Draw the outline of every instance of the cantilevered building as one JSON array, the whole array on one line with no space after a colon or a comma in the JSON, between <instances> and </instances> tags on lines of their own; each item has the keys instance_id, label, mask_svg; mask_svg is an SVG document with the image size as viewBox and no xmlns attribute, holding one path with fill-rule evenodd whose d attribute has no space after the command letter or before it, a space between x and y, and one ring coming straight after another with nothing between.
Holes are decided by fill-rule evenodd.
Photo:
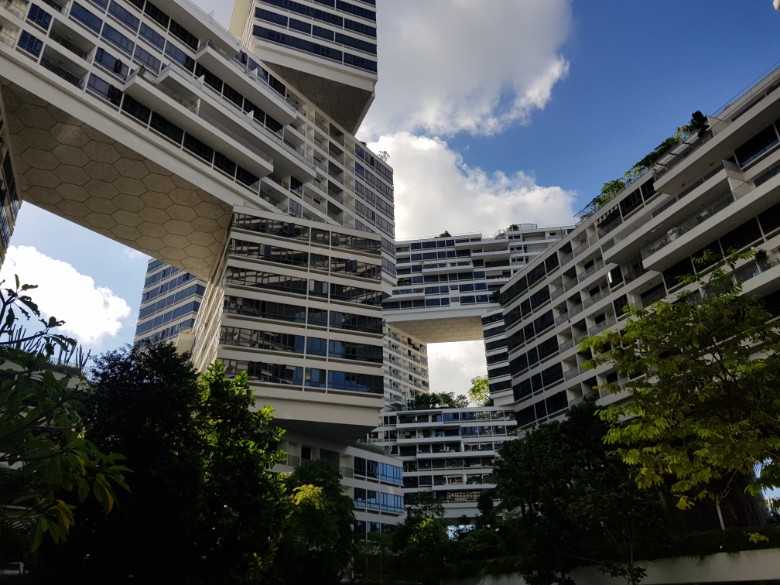
<instances>
[{"instance_id":1,"label":"cantilevered building","mask_svg":"<svg viewBox=\"0 0 780 585\"><path fill-rule=\"evenodd\" d=\"M514 408L520 429L556 418L585 396L594 396L605 404L622 398L599 390L599 384L621 382L607 364L588 370L583 365L592 355L578 348L583 339L609 328L620 328L625 320L624 306L646 307L687 287L678 277L689 274L705 275L713 267L691 262L707 250L719 255L751 249L764 252L758 258L740 261L732 276L743 282L743 292L764 297L769 309L777 313L780 307L780 96L780 70L776 70L729 105L707 119L708 127L685 138L680 144L661 157L650 169L607 203L584 214L576 228L512 278L501 290L502 315L494 315L498 334L503 326L510 366L501 379L512 381L492 394L497 405Z\"/></svg>"},{"instance_id":2,"label":"cantilevered building","mask_svg":"<svg viewBox=\"0 0 780 585\"><path fill-rule=\"evenodd\" d=\"M348 471L354 467L352 456L336 448L365 435L376 423L377 412L383 404L383 336L381 298L395 284L392 169L353 137L371 101L376 77L375 7L369 2L255 2L238 4L232 23L240 22L240 41L187 0L11 0L0 4L0 111L3 211L13 220L16 196L154 257L145 287L139 337L162 338L183 332L199 368L220 357L231 372L247 369L258 402L271 404L287 434L289 461L324 456ZM400 472L379 484L387 495L400 495ZM398 515L398 502L393 500L386 513ZM391 466L391 460L376 454L372 460ZM332 37L312 44L315 35Z\"/></svg>"}]
</instances>

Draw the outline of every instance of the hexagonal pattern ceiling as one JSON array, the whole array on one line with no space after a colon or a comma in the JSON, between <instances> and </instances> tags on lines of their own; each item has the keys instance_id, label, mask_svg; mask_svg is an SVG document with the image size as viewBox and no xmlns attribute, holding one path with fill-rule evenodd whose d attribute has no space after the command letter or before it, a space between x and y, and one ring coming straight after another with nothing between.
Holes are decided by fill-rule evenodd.
<instances>
[{"instance_id":1,"label":"hexagonal pattern ceiling","mask_svg":"<svg viewBox=\"0 0 780 585\"><path fill-rule=\"evenodd\" d=\"M232 210L230 206L154 162L27 91L2 79L2 96L11 137L11 150L18 179L18 191L22 199L130 247L205 278L209 277L212 269L222 253Z\"/></svg>"}]
</instances>

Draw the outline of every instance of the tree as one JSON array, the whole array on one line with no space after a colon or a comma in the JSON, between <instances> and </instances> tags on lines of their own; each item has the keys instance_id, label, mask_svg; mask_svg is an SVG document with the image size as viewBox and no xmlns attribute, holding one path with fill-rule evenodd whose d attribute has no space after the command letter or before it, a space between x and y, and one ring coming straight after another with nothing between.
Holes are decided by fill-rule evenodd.
<instances>
[{"instance_id":1,"label":"tree","mask_svg":"<svg viewBox=\"0 0 780 585\"><path fill-rule=\"evenodd\" d=\"M408 408L413 409L453 408L464 408L468 406L468 399L462 395L456 395L452 392L440 393L430 392L432 393L417 394L414 399L408 402Z\"/></svg>"},{"instance_id":2,"label":"tree","mask_svg":"<svg viewBox=\"0 0 780 585\"><path fill-rule=\"evenodd\" d=\"M306 585L313 582L331 585L339 584L354 554L354 508L352 499L343 493L341 485L341 476L337 467L321 460L307 462L286 477L284 482L289 505L289 517L285 523L272 583L288 585Z\"/></svg>"},{"instance_id":3,"label":"tree","mask_svg":"<svg viewBox=\"0 0 780 585\"><path fill-rule=\"evenodd\" d=\"M521 439L503 443L495 468L496 490L506 517L499 530L508 552L521 556L521 572L526 581L542 584L571 583L568 574L577 563L570 553L578 549L578 526L569 513L572 498L576 495L570 487L572 471L577 464L570 450L564 448L564 435L559 422L552 422L532 429Z\"/></svg>"},{"instance_id":4,"label":"tree","mask_svg":"<svg viewBox=\"0 0 780 585\"><path fill-rule=\"evenodd\" d=\"M505 443L496 467L497 491L507 512L498 530L506 540L515 541L516 552L521 556L521 571L531 580L538 583L567 583L570 570L579 564L597 564L603 572L622 577L630 585L639 583L645 571L636 564L638 553L658 538L663 529L661 500L655 491L640 491L633 482L629 468L606 448L602 440L609 425L596 416L596 405L591 401L572 407L565 421L549 423L531 430L524 439Z\"/></svg>"},{"instance_id":5,"label":"tree","mask_svg":"<svg viewBox=\"0 0 780 585\"><path fill-rule=\"evenodd\" d=\"M771 317L758 299L743 295L741 284L733 275L737 263L748 258L731 256L702 281L689 276L683 280L696 288L645 309L630 308L628 320L620 331L608 331L582 344L594 352L593 365L609 364L614 367L621 382L606 385L611 391L627 393L627 400L602 412L605 420L618 423L609 430L606 440L636 472L635 480L640 487L658 486L670 475L680 508L690 506L695 499L712 498L718 503L739 478L747 478L749 493L780 485L780 333L770 321ZM761 270L762 258L747 261L739 270ZM712 263L712 257L706 256L695 263L703 267ZM755 465L762 465L760 477L752 475Z\"/></svg>"},{"instance_id":6,"label":"tree","mask_svg":"<svg viewBox=\"0 0 780 585\"><path fill-rule=\"evenodd\" d=\"M122 450L134 472L130 481L131 492L119 510L105 518L95 514L79 526L68 545L48 551L46 580L57 574L57 582L100 583L123 583L128 581L148 583L260 583L273 558L286 511L280 480L268 470L281 457L273 446L280 433L270 427L270 410L251 411L253 400L244 375L228 381L220 364L214 364L200 380L187 355L178 354L171 344L162 344L141 348L137 346L100 355L91 374L95 391L88 404L88 433L98 445Z\"/></svg>"},{"instance_id":7,"label":"tree","mask_svg":"<svg viewBox=\"0 0 780 585\"><path fill-rule=\"evenodd\" d=\"M272 564L288 512L284 500L284 487L280 477L270 471L273 466L286 460L286 455L275 447L284 431L273 425L271 408L267 406L254 409L254 398L248 385L246 372L241 372L233 379L227 379L221 362L215 362L199 380L202 422L205 441L203 452L202 516L198 519L199 549L204 562L201 572L201 582L212 584L262 583ZM338 528L343 531L343 521Z\"/></svg>"},{"instance_id":8,"label":"tree","mask_svg":"<svg viewBox=\"0 0 780 585\"><path fill-rule=\"evenodd\" d=\"M406 582L429 584L438 584L443 576L450 549L450 543L446 526L442 519L444 512L443 506L428 494L418 494L418 498L406 508L406 520L393 534L393 547L398 557L399 572Z\"/></svg>"},{"instance_id":9,"label":"tree","mask_svg":"<svg viewBox=\"0 0 780 585\"><path fill-rule=\"evenodd\" d=\"M475 406L492 406L492 400L490 396L489 380L487 375L473 377L471 380L471 386L468 391L468 395L470 403Z\"/></svg>"},{"instance_id":10,"label":"tree","mask_svg":"<svg viewBox=\"0 0 780 585\"><path fill-rule=\"evenodd\" d=\"M91 495L105 513L113 508L117 500L116 487L126 488L125 475L128 469L121 464L122 457L115 453L102 453L85 435L80 406L90 391L82 372L85 361L74 340L55 332L64 323L53 317L44 320L37 305L27 293L37 287L33 285L21 285L16 277L15 287L0 290L0 527L8 534L17 536L14 553L5 545L0 558L4 562L21 560L26 550L36 551L47 534L53 542L64 542L76 520L76 504L84 502ZM19 314L28 322L33 316L42 329L30 332L20 323Z\"/></svg>"}]
</instances>

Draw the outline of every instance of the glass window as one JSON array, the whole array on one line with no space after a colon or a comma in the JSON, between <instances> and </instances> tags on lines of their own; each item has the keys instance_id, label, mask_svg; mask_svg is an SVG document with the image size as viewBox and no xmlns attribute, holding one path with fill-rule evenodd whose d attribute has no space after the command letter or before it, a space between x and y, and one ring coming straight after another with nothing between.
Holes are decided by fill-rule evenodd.
<instances>
[{"instance_id":1,"label":"glass window","mask_svg":"<svg viewBox=\"0 0 780 585\"><path fill-rule=\"evenodd\" d=\"M38 38L23 30L20 36L18 47L36 57L40 55L41 50L43 46L43 42Z\"/></svg>"},{"instance_id":2,"label":"glass window","mask_svg":"<svg viewBox=\"0 0 780 585\"><path fill-rule=\"evenodd\" d=\"M156 57L144 49L140 45L135 47L134 61L145 66L156 74L159 73L161 65L161 61Z\"/></svg>"},{"instance_id":3,"label":"glass window","mask_svg":"<svg viewBox=\"0 0 780 585\"><path fill-rule=\"evenodd\" d=\"M70 14L72 18L94 32L99 33L103 21L77 2L74 2Z\"/></svg>"},{"instance_id":4,"label":"glass window","mask_svg":"<svg viewBox=\"0 0 780 585\"><path fill-rule=\"evenodd\" d=\"M27 20L39 26L44 30L48 30L51 22L52 16L47 12L35 4L32 4L28 13Z\"/></svg>"},{"instance_id":5,"label":"glass window","mask_svg":"<svg viewBox=\"0 0 780 585\"><path fill-rule=\"evenodd\" d=\"M102 36L104 39L128 55L132 55L134 44L130 39L126 37L116 29L106 23L103 27Z\"/></svg>"},{"instance_id":6,"label":"glass window","mask_svg":"<svg viewBox=\"0 0 780 585\"><path fill-rule=\"evenodd\" d=\"M113 0L109 6L108 13L116 20L134 32L138 32L140 21L140 19Z\"/></svg>"},{"instance_id":7,"label":"glass window","mask_svg":"<svg viewBox=\"0 0 780 585\"><path fill-rule=\"evenodd\" d=\"M148 42L159 50L163 49L165 42L164 36L143 22L140 27L140 34L141 38Z\"/></svg>"},{"instance_id":8,"label":"glass window","mask_svg":"<svg viewBox=\"0 0 780 585\"><path fill-rule=\"evenodd\" d=\"M192 72L195 67L195 60L173 43L168 41L165 48L165 54L175 62L182 66L189 71Z\"/></svg>"}]
</instances>

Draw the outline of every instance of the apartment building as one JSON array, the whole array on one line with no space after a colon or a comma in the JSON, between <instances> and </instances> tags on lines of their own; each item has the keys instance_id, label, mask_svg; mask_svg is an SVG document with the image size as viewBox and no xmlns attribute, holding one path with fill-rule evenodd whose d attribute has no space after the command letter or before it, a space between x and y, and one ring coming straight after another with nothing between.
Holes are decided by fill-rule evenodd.
<instances>
[{"instance_id":1,"label":"apartment building","mask_svg":"<svg viewBox=\"0 0 780 585\"><path fill-rule=\"evenodd\" d=\"M373 1L239 1L232 17L239 39L187 0L10 0L0 3L0 91L3 216L0 227L12 224L17 199L32 203L151 256L136 338L165 339L180 335L200 368L219 357L230 372L247 369L257 401L273 405L294 458L297 431L310 449L338 452L343 468L356 467L347 446L376 426L377 411L384 405L382 297L395 283L392 169L353 137L371 101L376 80L376 10ZM376 524L374 510L364 505L361 521ZM399 495L393 483L379 482L381 493ZM390 459L374 453L366 461L389 466ZM396 500L385 515L399 514Z\"/></svg>"},{"instance_id":2,"label":"apartment building","mask_svg":"<svg viewBox=\"0 0 780 585\"><path fill-rule=\"evenodd\" d=\"M609 201L584 213L573 231L533 261L502 288L503 325L508 356L511 385L507 386L505 371L490 380L502 387L492 394L496 404L516 411L519 429L560 417L570 406L586 396L596 396L603 405L621 398L596 389L599 384L620 381L607 364L593 370L582 367L591 354L577 349L583 339L609 328L621 328L626 305L646 307L681 290L680 275L704 274L713 267L694 264L691 260L708 250L721 255L751 249L765 252L765 258L740 261L733 276L744 282L744 293L762 296L771 310L777 312L780 286L780 96L780 70L776 70L737 99L707 118L707 128L693 133L655 162L648 170ZM502 317L494 313L495 323L501 323Z\"/></svg>"},{"instance_id":3,"label":"apartment building","mask_svg":"<svg viewBox=\"0 0 780 585\"><path fill-rule=\"evenodd\" d=\"M382 447L386 453L398 457L403 463L403 485L406 498L412 501L424 494L429 494L444 507L444 519L453 523L464 517L474 520L479 514L478 505L481 494L495 487L492 474L495 459L502 444L515 438L516 419L512 410L495 407L475 407L414 410L383 413L381 426L372 433L369 441Z\"/></svg>"},{"instance_id":4,"label":"apartment building","mask_svg":"<svg viewBox=\"0 0 780 585\"><path fill-rule=\"evenodd\" d=\"M505 230L500 230L491 238L478 233L451 236L447 233L434 237L396 242L397 284L383 306L387 322L402 329L413 337L425 343L477 340L483 337L481 317L486 312L499 307L497 293L516 271L520 270L550 246L571 231L573 226L551 227L539 227L535 224L512 224Z\"/></svg>"}]
</instances>

